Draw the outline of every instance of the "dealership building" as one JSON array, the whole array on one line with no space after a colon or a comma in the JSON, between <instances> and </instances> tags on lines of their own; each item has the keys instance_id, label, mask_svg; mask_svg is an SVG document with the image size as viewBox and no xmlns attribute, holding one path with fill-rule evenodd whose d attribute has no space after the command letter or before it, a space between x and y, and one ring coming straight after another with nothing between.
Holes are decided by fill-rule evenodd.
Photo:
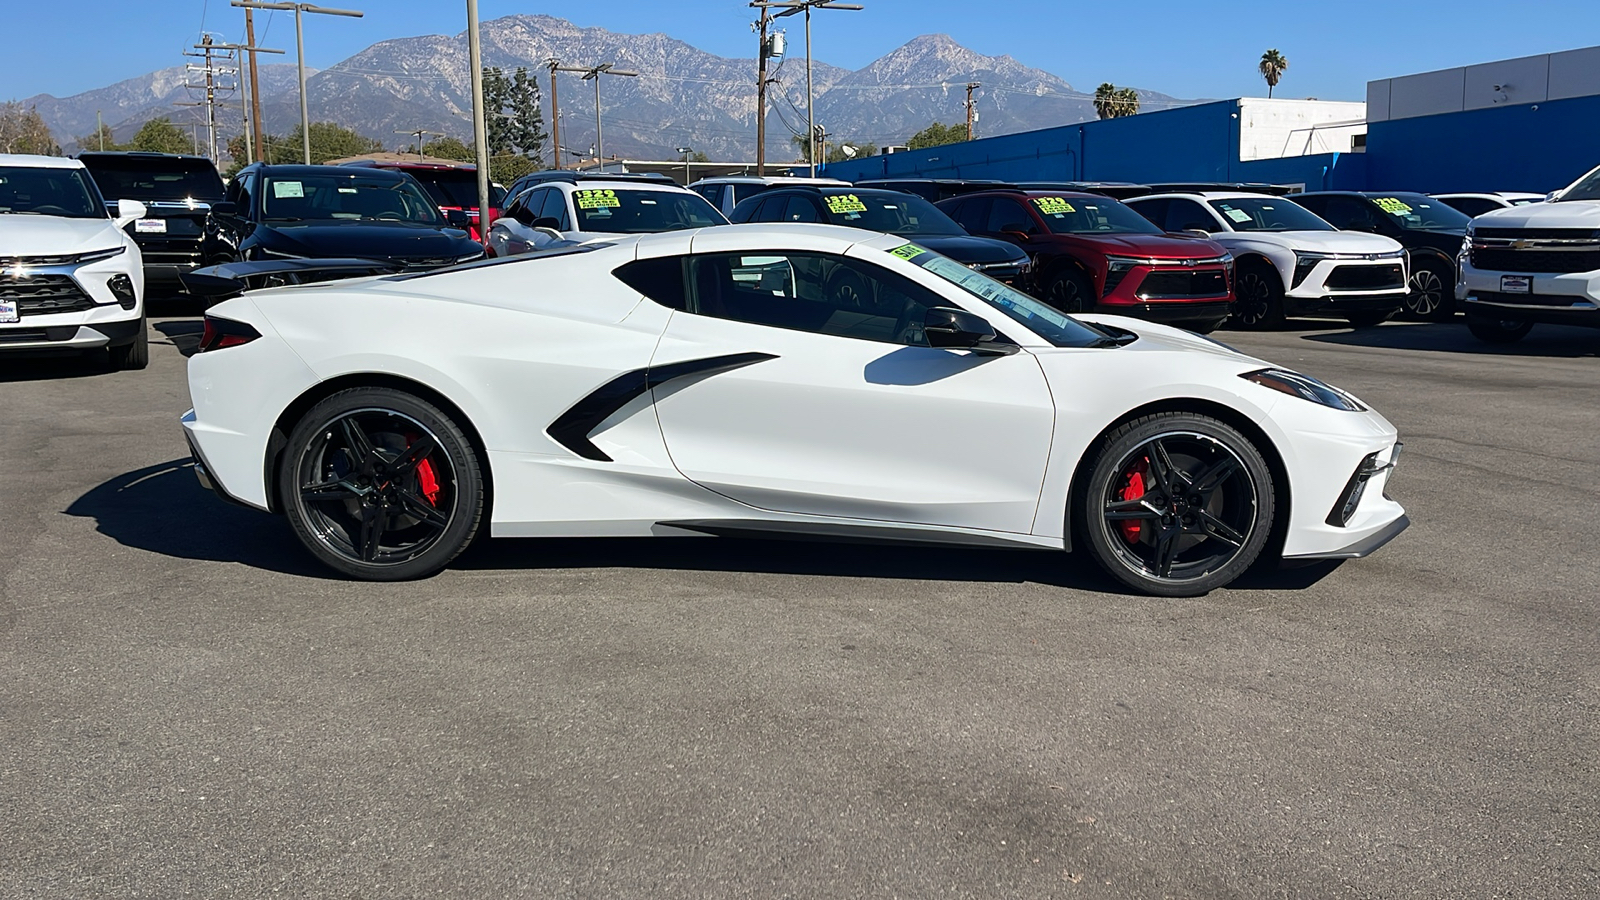
<instances>
[{"instance_id":1,"label":"dealership building","mask_svg":"<svg viewBox=\"0 0 1600 900\"><path fill-rule=\"evenodd\" d=\"M1317 189L1452 191L1504 190L1545 192L1564 186L1600 163L1600 46L1379 80L1368 83L1366 102L1242 98L828 164L820 174L852 180L887 177L974 178L1019 181L1258 182Z\"/></svg>"}]
</instances>

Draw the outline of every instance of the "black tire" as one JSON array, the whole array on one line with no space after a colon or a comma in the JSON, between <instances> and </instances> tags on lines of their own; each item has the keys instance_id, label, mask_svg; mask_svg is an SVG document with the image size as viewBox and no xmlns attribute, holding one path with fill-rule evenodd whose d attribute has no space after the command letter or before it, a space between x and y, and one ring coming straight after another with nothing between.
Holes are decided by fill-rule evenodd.
<instances>
[{"instance_id":1,"label":"black tire","mask_svg":"<svg viewBox=\"0 0 1600 900\"><path fill-rule=\"evenodd\" d=\"M477 453L457 422L428 402L396 389L368 387L341 391L313 406L292 430L280 462L278 482L281 505L298 539L322 562L347 576L370 581L394 581L425 577L440 571L471 543L479 527L484 507L484 481Z\"/></svg>"},{"instance_id":2,"label":"black tire","mask_svg":"<svg viewBox=\"0 0 1600 900\"><path fill-rule=\"evenodd\" d=\"M141 317L137 333L133 341L128 344L110 347L108 351L108 362L111 369L120 371L145 369L149 363L148 325L146 317Z\"/></svg>"},{"instance_id":3,"label":"black tire","mask_svg":"<svg viewBox=\"0 0 1600 900\"><path fill-rule=\"evenodd\" d=\"M1234 309L1229 321L1234 327L1253 330L1279 328L1285 320L1283 283L1276 270L1269 265L1257 261L1240 266L1236 280Z\"/></svg>"},{"instance_id":4,"label":"black tire","mask_svg":"<svg viewBox=\"0 0 1600 900\"><path fill-rule=\"evenodd\" d=\"M1041 299L1054 308L1069 313L1083 313L1092 312L1096 304L1095 293L1091 280L1078 270L1070 268L1063 268L1055 271L1045 280Z\"/></svg>"},{"instance_id":5,"label":"black tire","mask_svg":"<svg viewBox=\"0 0 1600 900\"><path fill-rule=\"evenodd\" d=\"M1207 416L1186 413L1161 413L1129 421L1112 431L1088 461L1073 499L1075 528L1100 566L1113 577L1139 592L1166 597L1198 596L1229 584L1253 565L1270 538L1275 511L1274 482L1269 468L1257 446L1229 425Z\"/></svg>"},{"instance_id":6,"label":"black tire","mask_svg":"<svg viewBox=\"0 0 1600 900\"><path fill-rule=\"evenodd\" d=\"M1500 318L1476 315L1467 315L1467 325L1472 334L1479 339L1489 343L1505 345L1513 344L1523 339L1531 330L1534 324L1531 320L1516 317Z\"/></svg>"},{"instance_id":7,"label":"black tire","mask_svg":"<svg viewBox=\"0 0 1600 900\"><path fill-rule=\"evenodd\" d=\"M1375 327L1387 320L1393 315L1393 311L1352 311L1345 316L1352 328L1361 329Z\"/></svg>"},{"instance_id":8,"label":"black tire","mask_svg":"<svg viewBox=\"0 0 1600 900\"><path fill-rule=\"evenodd\" d=\"M1409 291L1404 302L1404 311L1407 318L1425 321L1448 321L1455 314L1455 269L1435 261L1423 261L1415 266L1409 280Z\"/></svg>"}]
</instances>

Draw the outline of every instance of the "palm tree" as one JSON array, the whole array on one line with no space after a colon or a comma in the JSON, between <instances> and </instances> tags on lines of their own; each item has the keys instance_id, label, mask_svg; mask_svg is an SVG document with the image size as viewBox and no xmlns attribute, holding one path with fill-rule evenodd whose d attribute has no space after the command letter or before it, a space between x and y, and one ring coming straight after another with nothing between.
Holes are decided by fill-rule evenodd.
<instances>
[{"instance_id":1,"label":"palm tree","mask_svg":"<svg viewBox=\"0 0 1600 900\"><path fill-rule=\"evenodd\" d=\"M1259 65L1258 70L1269 86L1269 99L1272 95L1272 90L1279 82L1283 74L1289 66L1289 61L1276 49L1270 49L1262 55Z\"/></svg>"},{"instance_id":2,"label":"palm tree","mask_svg":"<svg viewBox=\"0 0 1600 900\"><path fill-rule=\"evenodd\" d=\"M1095 92L1093 103L1098 117L1103 120L1117 116L1117 88L1112 84L1108 82L1100 85Z\"/></svg>"},{"instance_id":3,"label":"palm tree","mask_svg":"<svg viewBox=\"0 0 1600 900\"><path fill-rule=\"evenodd\" d=\"M1116 91L1115 96L1117 109L1116 116L1128 116L1135 115L1139 112L1140 104L1140 99L1135 89L1131 88L1123 88Z\"/></svg>"}]
</instances>

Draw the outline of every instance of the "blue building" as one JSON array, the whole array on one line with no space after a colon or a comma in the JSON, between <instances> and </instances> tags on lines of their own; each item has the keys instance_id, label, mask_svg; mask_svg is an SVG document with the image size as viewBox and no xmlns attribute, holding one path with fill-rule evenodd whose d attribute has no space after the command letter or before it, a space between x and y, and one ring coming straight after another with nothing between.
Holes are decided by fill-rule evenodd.
<instances>
[{"instance_id":1,"label":"blue building","mask_svg":"<svg viewBox=\"0 0 1600 900\"><path fill-rule=\"evenodd\" d=\"M852 180L885 177L985 178L1015 181L1260 182L1316 189L1548 191L1564 186L1600 162L1600 46L1370 82L1366 103L1243 98L847 161L823 167L822 174Z\"/></svg>"}]
</instances>

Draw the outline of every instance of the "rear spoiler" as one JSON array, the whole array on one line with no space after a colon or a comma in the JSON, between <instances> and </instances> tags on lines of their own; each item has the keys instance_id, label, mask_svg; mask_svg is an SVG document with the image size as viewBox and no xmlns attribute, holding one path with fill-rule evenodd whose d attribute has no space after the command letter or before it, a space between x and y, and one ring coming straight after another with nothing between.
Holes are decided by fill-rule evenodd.
<instances>
[{"instance_id":1,"label":"rear spoiler","mask_svg":"<svg viewBox=\"0 0 1600 900\"><path fill-rule=\"evenodd\" d=\"M403 264L391 261L353 258L337 259L290 259L234 262L197 269L180 275L180 281L190 294L216 302L259 288L312 283L351 278L390 274L407 270Z\"/></svg>"}]
</instances>

